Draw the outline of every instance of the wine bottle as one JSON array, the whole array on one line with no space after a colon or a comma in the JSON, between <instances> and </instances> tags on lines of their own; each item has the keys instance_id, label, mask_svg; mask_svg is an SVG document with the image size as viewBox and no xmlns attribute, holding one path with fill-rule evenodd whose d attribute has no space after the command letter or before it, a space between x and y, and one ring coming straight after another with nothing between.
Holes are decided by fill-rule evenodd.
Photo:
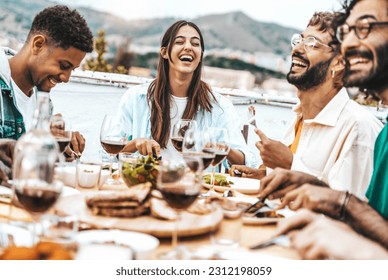
<instances>
[{"instance_id":1,"label":"wine bottle","mask_svg":"<svg viewBox=\"0 0 388 280\"><path fill-rule=\"evenodd\" d=\"M13 167L13 176L14 180L20 179L22 175L20 172L20 166L22 159L22 155L28 151L41 152L41 155L47 157L46 162L48 166L40 176L44 178L38 178L50 183L54 180L54 170L55 164L58 160L59 156L59 148L57 142L50 132L49 124L49 120L51 116L50 111L49 94L46 92L38 92L37 101L37 106L34 112L32 124L32 128L18 140L15 147Z\"/></svg>"}]
</instances>

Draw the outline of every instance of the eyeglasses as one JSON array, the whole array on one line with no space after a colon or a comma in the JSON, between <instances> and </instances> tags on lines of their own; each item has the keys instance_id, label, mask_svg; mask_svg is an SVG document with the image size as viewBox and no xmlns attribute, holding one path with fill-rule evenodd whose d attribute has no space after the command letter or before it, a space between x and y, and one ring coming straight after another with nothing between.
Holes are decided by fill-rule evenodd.
<instances>
[{"instance_id":1,"label":"eyeglasses","mask_svg":"<svg viewBox=\"0 0 388 280\"><path fill-rule=\"evenodd\" d=\"M299 44L303 42L304 44L304 49L308 52L312 50L317 49L321 46L330 50L333 48L319 41L314 37L312 36L308 36L305 38L303 38L301 34L294 34L291 39L291 44L292 48L296 47Z\"/></svg>"},{"instance_id":2,"label":"eyeglasses","mask_svg":"<svg viewBox=\"0 0 388 280\"><path fill-rule=\"evenodd\" d=\"M350 26L346 23L338 27L336 33L337 38L341 43L349 33L350 33L353 29L355 33L357 38L361 40L366 38L367 37L374 26L383 25L388 25L388 21L380 22L371 22L367 19L360 19L356 21L355 25L351 26Z\"/></svg>"}]
</instances>

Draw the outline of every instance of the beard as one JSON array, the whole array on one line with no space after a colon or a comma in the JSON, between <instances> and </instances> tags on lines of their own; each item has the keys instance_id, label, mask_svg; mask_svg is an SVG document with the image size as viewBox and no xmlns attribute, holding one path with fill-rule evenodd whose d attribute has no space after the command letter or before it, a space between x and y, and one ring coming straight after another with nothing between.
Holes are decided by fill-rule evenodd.
<instances>
[{"instance_id":1,"label":"beard","mask_svg":"<svg viewBox=\"0 0 388 280\"><path fill-rule=\"evenodd\" d=\"M327 73L331 63L332 59L327 60L329 61L324 61L317 64L310 68L304 73L300 75L294 74L292 73L292 69L287 75L287 81L296 87L300 90L305 91L303 90L308 90L321 84L325 81Z\"/></svg>"},{"instance_id":2,"label":"beard","mask_svg":"<svg viewBox=\"0 0 388 280\"><path fill-rule=\"evenodd\" d=\"M365 89L372 90L378 90L384 88L388 86L388 44L384 44L386 45L381 45L376 48L376 59L373 61L377 61L377 66L367 73L354 73L349 69L349 65L347 63L346 65L343 80L345 87L359 87ZM370 52L359 52L354 51L353 53L359 54L373 59L373 54Z\"/></svg>"}]
</instances>

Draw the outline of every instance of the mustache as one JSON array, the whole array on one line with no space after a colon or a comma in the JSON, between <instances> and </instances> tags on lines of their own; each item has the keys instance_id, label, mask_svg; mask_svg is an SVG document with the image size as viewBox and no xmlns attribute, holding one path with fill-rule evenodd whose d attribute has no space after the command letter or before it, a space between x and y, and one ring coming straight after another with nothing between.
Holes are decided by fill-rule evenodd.
<instances>
[{"instance_id":1,"label":"mustache","mask_svg":"<svg viewBox=\"0 0 388 280\"><path fill-rule=\"evenodd\" d=\"M348 61L346 60L350 58L348 57L357 56L364 57L370 59L374 58L373 57L373 55L370 51L362 50L352 49L345 52L344 57L345 61Z\"/></svg>"},{"instance_id":2,"label":"mustache","mask_svg":"<svg viewBox=\"0 0 388 280\"><path fill-rule=\"evenodd\" d=\"M298 58L307 64L309 64L309 60L301 55L302 54L296 53L292 55L292 58Z\"/></svg>"}]
</instances>

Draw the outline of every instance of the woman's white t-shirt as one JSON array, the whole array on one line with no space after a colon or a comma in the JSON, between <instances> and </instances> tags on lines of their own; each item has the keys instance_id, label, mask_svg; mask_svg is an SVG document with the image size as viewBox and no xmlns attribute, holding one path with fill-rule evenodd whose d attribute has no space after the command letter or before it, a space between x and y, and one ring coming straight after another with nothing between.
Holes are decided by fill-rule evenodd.
<instances>
[{"instance_id":1,"label":"woman's white t-shirt","mask_svg":"<svg viewBox=\"0 0 388 280\"><path fill-rule=\"evenodd\" d=\"M170 134L173 127L182 117L187 104L188 98L189 97L177 97L171 94L172 98L172 102L170 112L171 123L171 127ZM181 156L181 154L176 150L172 144L171 139L169 139L167 145L166 149L162 150L161 153L162 157L172 157Z\"/></svg>"}]
</instances>

